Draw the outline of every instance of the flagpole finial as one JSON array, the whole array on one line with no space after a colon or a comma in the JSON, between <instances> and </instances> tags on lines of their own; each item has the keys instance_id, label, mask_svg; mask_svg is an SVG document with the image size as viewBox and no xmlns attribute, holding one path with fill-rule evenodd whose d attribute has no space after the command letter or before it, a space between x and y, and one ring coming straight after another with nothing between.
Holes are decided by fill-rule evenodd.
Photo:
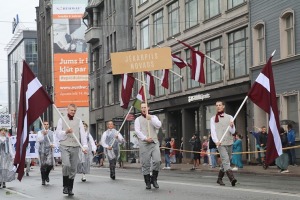
<instances>
[{"instance_id":1,"label":"flagpole finial","mask_svg":"<svg viewBox=\"0 0 300 200\"><path fill-rule=\"evenodd\" d=\"M276 48L271 55L273 57L276 51Z\"/></svg>"}]
</instances>

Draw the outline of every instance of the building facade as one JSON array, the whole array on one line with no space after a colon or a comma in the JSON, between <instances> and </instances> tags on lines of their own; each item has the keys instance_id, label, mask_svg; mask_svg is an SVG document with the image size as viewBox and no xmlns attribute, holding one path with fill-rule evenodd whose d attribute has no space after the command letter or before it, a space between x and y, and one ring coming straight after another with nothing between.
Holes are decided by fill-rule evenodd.
<instances>
[{"instance_id":1,"label":"building facade","mask_svg":"<svg viewBox=\"0 0 300 200\"><path fill-rule=\"evenodd\" d=\"M299 34L300 29L299 25L300 21L300 2L296 1L276 1L276 3L268 4L268 2L255 0L251 0L249 3L250 17L250 24L252 36L252 44L251 77L252 83L256 78L274 50L276 50L275 54L272 60L272 66L274 77L279 115L280 120L291 120L296 133L297 144L299 144L300 134L299 124L300 122L300 99L299 94L300 82L299 78L300 70L299 66L300 62L300 48L299 50L300 38ZM268 116L261 110L258 107L254 106L253 113L253 121L254 127L268 126ZM300 151L296 150L298 159L300 156ZM286 125L282 126L287 129Z\"/></svg>"},{"instance_id":2,"label":"building facade","mask_svg":"<svg viewBox=\"0 0 300 200\"><path fill-rule=\"evenodd\" d=\"M136 49L136 45L134 15L135 9L133 0L126 0L122 1L114 0L95 0L93 1L89 1L84 18L88 25L85 35L86 41L89 45L89 72L90 126L90 130L97 133L97 140L100 140L102 134L106 129L106 122L112 120L114 121L116 128L120 127L123 120L123 117L127 112L120 107L120 97L121 75L113 76L112 73L110 53L115 52L129 51ZM127 131L130 124L126 122L125 128Z\"/></svg>"},{"instance_id":3,"label":"building facade","mask_svg":"<svg viewBox=\"0 0 300 200\"><path fill-rule=\"evenodd\" d=\"M6 47L5 50L7 50L8 56L8 103L9 101L8 110L12 117L12 134L14 135L16 134L17 122L18 118L19 100L20 91L21 77L23 66L23 60L25 60L35 75L37 75L39 67L37 60L38 60L37 37L37 32L32 30L17 29L13 36L11 40Z\"/></svg>"}]
</instances>

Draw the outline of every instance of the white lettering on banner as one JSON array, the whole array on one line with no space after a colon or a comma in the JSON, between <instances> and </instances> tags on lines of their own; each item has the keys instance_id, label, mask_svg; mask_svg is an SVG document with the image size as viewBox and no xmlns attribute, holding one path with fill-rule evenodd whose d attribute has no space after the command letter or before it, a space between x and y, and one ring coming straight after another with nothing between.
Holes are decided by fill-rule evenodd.
<instances>
[{"instance_id":1,"label":"white lettering on banner","mask_svg":"<svg viewBox=\"0 0 300 200\"><path fill-rule=\"evenodd\" d=\"M37 135L38 134L29 134L29 140L28 145L26 151L26 158L39 158L38 153L38 147L36 143ZM53 149L54 157L61 157L61 153L59 147L54 147ZM11 139L12 145L16 151L16 136L11 136Z\"/></svg>"},{"instance_id":2,"label":"white lettering on banner","mask_svg":"<svg viewBox=\"0 0 300 200\"><path fill-rule=\"evenodd\" d=\"M188 102L197 101L198 100L202 100L202 102L205 98L206 99L210 98L210 94L206 93L208 94L199 94L192 96L188 96Z\"/></svg>"}]
</instances>

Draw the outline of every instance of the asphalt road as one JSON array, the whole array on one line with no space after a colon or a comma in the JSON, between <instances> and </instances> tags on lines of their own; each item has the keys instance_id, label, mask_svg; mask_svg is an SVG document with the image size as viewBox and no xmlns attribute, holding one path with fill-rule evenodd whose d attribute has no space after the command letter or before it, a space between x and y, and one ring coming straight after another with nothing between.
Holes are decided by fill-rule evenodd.
<instances>
[{"instance_id":1,"label":"asphalt road","mask_svg":"<svg viewBox=\"0 0 300 200\"><path fill-rule=\"evenodd\" d=\"M74 186L74 190L75 196L72 197L62 194L62 185L61 168L59 167L50 173L50 182L47 186L42 186L38 167L34 167L29 177L24 177L22 182L14 181L7 184L7 189L0 188L0 200L7 199L40 199L61 200L59 199L98 200L107 199L112 200L117 199L128 200L126 199L149 200L157 199L160 200L177 200L175 199L186 200L192 199L219 200L251 199L260 200L283 200L300 199L299 185L300 185L299 177L266 176L247 174L239 174L235 177L239 180L236 187L231 187L227 177L224 180L226 186L218 186L216 183L216 173L207 172L171 170L171 171L162 170L159 175L159 189L146 190L142 175L138 169L116 169L116 180L114 181L109 178L109 168L91 168L91 174L87 175L87 182L81 182L81 175L77 175Z\"/></svg>"}]
</instances>

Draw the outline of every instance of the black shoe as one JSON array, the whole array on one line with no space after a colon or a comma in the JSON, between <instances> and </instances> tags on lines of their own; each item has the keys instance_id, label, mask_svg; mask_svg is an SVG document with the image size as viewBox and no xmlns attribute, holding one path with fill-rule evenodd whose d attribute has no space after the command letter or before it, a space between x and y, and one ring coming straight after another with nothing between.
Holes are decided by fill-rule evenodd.
<instances>
[{"instance_id":1,"label":"black shoe","mask_svg":"<svg viewBox=\"0 0 300 200\"><path fill-rule=\"evenodd\" d=\"M29 176L29 173L26 173L26 176Z\"/></svg>"},{"instance_id":2,"label":"black shoe","mask_svg":"<svg viewBox=\"0 0 300 200\"><path fill-rule=\"evenodd\" d=\"M86 182L86 179L84 178L80 179L83 181L81 182Z\"/></svg>"},{"instance_id":3,"label":"black shoe","mask_svg":"<svg viewBox=\"0 0 300 200\"><path fill-rule=\"evenodd\" d=\"M4 181L3 184L2 188L6 188L6 183Z\"/></svg>"},{"instance_id":4,"label":"black shoe","mask_svg":"<svg viewBox=\"0 0 300 200\"><path fill-rule=\"evenodd\" d=\"M151 185L150 174L146 175L144 175L144 179L146 184L146 189L151 189Z\"/></svg>"},{"instance_id":5,"label":"black shoe","mask_svg":"<svg viewBox=\"0 0 300 200\"><path fill-rule=\"evenodd\" d=\"M45 180L42 180L42 185L45 185Z\"/></svg>"},{"instance_id":6,"label":"black shoe","mask_svg":"<svg viewBox=\"0 0 300 200\"><path fill-rule=\"evenodd\" d=\"M113 180L115 180L115 169L116 168L112 167L110 169L110 178Z\"/></svg>"},{"instance_id":7,"label":"black shoe","mask_svg":"<svg viewBox=\"0 0 300 200\"><path fill-rule=\"evenodd\" d=\"M49 183L50 180L48 176L45 180L45 181Z\"/></svg>"},{"instance_id":8,"label":"black shoe","mask_svg":"<svg viewBox=\"0 0 300 200\"><path fill-rule=\"evenodd\" d=\"M70 196L73 196L75 194L71 191L73 190L74 179L69 179L68 195Z\"/></svg>"},{"instance_id":9,"label":"black shoe","mask_svg":"<svg viewBox=\"0 0 300 200\"><path fill-rule=\"evenodd\" d=\"M63 190L63 194L68 194L69 190L68 192L68 187L64 187Z\"/></svg>"},{"instance_id":10,"label":"black shoe","mask_svg":"<svg viewBox=\"0 0 300 200\"><path fill-rule=\"evenodd\" d=\"M151 183L152 183L154 188L159 188L159 186L157 182L158 172L159 171L155 171L153 170L151 179Z\"/></svg>"}]
</instances>

